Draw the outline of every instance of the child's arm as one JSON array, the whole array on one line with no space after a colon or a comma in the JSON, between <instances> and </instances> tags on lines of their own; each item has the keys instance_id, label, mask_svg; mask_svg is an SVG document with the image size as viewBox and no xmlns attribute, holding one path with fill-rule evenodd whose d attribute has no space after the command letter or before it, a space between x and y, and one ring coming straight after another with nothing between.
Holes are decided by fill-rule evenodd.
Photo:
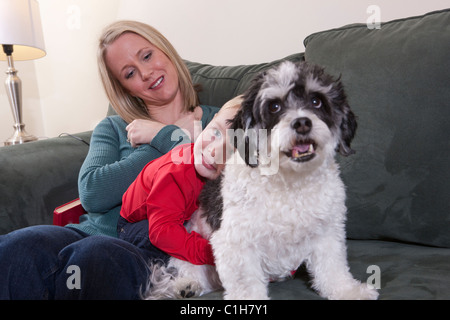
<instances>
[{"instance_id":1,"label":"child's arm","mask_svg":"<svg viewBox=\"0 0 450 320\"><path fill-rule=\"evenodd\" d=\"M197 200L203 183L197 179L193 179L185 172L180 173L171 171L171 172L158 174L154 181L152 189L149 194L146 205L147 213L149 224L149 238L151 243L155 246L176 258L191 262L192 264L201 265L205 264L214 265L214 260L212 248L208 241L195 232L188 233L184 225L185 221L189 220L192 214L197 208ZM195 170L192 165L192 170Z\"/></svg>"}]
</instances>

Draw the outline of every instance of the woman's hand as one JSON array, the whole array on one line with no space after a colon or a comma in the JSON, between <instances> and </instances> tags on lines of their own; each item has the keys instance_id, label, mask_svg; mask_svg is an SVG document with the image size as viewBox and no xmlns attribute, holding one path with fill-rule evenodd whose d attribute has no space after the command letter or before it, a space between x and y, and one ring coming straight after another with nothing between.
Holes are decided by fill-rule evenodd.
<instances>
[{"instance_id":1,"label":"woman's hand","mask_svg":"<svg viewBox=\"0 0 450 320\"><path fill-rule=\"evenodd\" d=\"M143 144L147 144L151 143L153 139L158 133L165 125L156 121L150 120L136 119L126 127L128 140L133 148L135 148Z\"/></svg>"},{"instance_id":2,"label":"woman's hand","mask_svg":"<svg viewBox=\"0 0 450 320\"><path fill-rule=\"evenodd\" d=\"M153 139L161 129L165 127L165 124L152 120L137 119L132 122L126 127L128 140L134 149L140 145L151 143ZM189 136L192 142L194 142L197 134L197 137L202 130L201 123L199 128L195 129L196 120L198 125L201 120L203 113L202 107L196 107L193 112L183 113L174 124L186 132Z\"/></svg>"}]
</instances>

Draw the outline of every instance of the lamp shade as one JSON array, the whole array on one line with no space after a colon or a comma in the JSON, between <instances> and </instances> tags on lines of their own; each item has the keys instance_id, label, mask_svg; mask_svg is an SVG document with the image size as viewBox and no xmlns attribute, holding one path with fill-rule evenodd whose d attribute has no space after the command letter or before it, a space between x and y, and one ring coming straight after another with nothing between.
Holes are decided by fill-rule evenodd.
<instances>
[{"instance_id":1,"label":"lamp shade","mask_svg":"<svg viewBox=\"0 0 450 320\"><path fill-rule=\"evenodd\" d=\"M41 58L46 55L38 2L35 0L0 0L0 45L13 45L14 50L13 54L14 60L29 60ZM0 46L0 60L6 60L6 56Z\"/></svg>"}]
</instances>

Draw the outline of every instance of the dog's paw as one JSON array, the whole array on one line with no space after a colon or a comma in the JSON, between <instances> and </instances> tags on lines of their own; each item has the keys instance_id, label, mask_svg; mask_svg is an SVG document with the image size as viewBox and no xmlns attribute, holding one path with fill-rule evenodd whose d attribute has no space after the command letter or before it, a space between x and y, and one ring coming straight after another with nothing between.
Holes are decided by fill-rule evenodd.
<instances>
[{"instance_id":1,"label":"dog's paw","mask_svg":"<svg viewBox=\"0 0 450 320\"><path fill-rule=\"evenodd\" d=\"M365 283L359 283L348 287L344 289L336 291L328 298L334 300L377 300L379 295L376 289L371 288Z\"/></svg>"},{"instance_id":2,"label":"dog's paw","mask_svg":"<svg viewBox=\"0 0 450 320\"><path fill-rule=\"evenodd\" d=\"M365 283L362 283L361 286L361 294L359 299L362 300L377 300L379 296L379 294L377 290L376 289L369 286Z\"/></svg>"},{"instance_id":3,"label":"dog's paw","mask_svg":"<svg viewBox=\"0 0 450 320\"><path fill-rule=\"evenodd\" d=\"M175 287L175 294L177 299L184 299L196 297L201 295L202 289L200 285L197 281L190 279L182 278L180 278L176 280Z\"/></svg>"}]
</instances>

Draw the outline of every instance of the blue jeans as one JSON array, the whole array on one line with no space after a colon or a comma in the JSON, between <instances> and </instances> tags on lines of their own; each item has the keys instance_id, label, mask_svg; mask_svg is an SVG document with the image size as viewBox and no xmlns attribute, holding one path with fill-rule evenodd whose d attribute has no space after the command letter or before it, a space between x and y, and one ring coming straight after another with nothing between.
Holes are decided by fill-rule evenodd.
<instances>
[{"instance_id":1,"label":"blue jeans","mask_svg":"<svg viewBox=\"0 0 450 320\"><path fill-rule=\"evenodd\" d=\"M149 237L149 225L148 220L144 220L134 223L129 223L125 218L119 217L117 226L118 238L128 242L141 249L151 258L152 262L159 261L163 263L167 263L170 256L161 250L151 244Z\"/></svg>"},{"instance_id":2,"label":"blue jeans","mask_svg":"<svg viewBox=\"0 0 450 320\"><path fill-rule=\"evenodd\" d=\"M9 234L0 236L0 299L30 300L51 299L99 299L103 300L118 299L139 299L149 276L148 262L154 258L154 253L123 240L105 236L91 236L75 229L53 226L36 226L15 231Z\"/></svg>"}]
</instances>

